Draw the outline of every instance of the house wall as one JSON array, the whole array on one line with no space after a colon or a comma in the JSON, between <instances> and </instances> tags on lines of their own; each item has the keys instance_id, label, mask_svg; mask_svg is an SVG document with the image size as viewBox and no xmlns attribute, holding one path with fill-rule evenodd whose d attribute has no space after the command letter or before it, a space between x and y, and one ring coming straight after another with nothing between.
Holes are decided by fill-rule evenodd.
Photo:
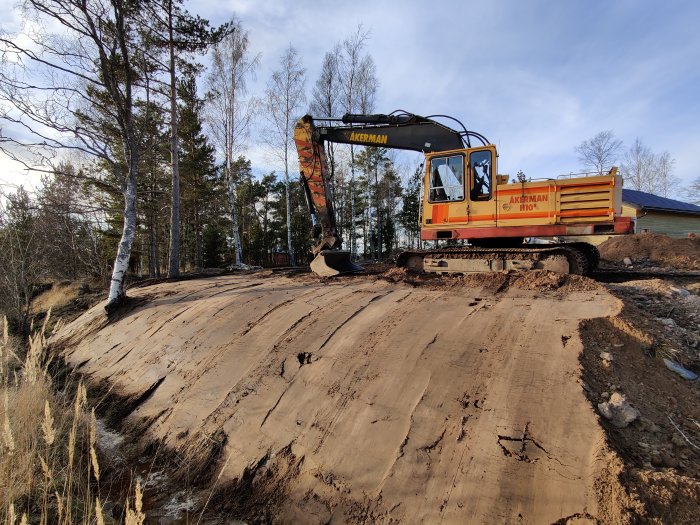
<instances>
[{"instance_id":1,"label":"house wall","mask_svg":"<svg viewBox=\"0 0 700 525\"><path fill-rule=\"evenodd\" d=\"M641 212L637 217L636 232L640 232L645 229L651 232L664 234L673 237L685 237L690 233L695 233L700 235L700 215L657 212Z\"/></svg>"}]
</instances>

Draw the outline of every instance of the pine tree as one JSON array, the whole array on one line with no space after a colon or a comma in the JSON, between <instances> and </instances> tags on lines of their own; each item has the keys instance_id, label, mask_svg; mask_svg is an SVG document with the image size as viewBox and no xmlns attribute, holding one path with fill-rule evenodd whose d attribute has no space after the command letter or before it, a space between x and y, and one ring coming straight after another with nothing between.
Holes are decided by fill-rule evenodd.
<instances>
[{"instance_id":1,"label":"pine tree","mask_svg":"<svg viewBox=\"0 0 700 525\"><path fill-rule=\"evenodd\" d=\"M184 0L158 0L142 4L146 22L143 27L150 43L149 50L154 50L149 55L150 62L159 64L168 77L163 83L169 103L170 125L171 180L170 235L168 277L175 277L179 274L180 258L180 160L177 82L178 72L188 68L188 64L182 59L183 55L206 51L209 46L222 38L228 29L228 24L213 30L209 28L209 21L198 16L193 16L183 8ZM165 54L166 59L158 55Z\"/></svg>"},{"instance_id":2,"label":"pine tree","mask_svg":"<svg viewBox=\"0 0 700 525\"><path fill-rule=\"evenodd\" d=\"M275 193L279 191L280 183L273 171L270 174L263 176L260 182L260 211L262 234L263 255L260 264L265 265L272 265L271 252L274 243L274 237L272 233L271 222L272 201L274 198Z\"/></svg>"},{"instance_id":3,"label":"pine tree","mask_svg":"<svg viewBox=\"0 0 700 525\"><path fill-rule=\"evenodd\" d=\"M87 276L105 278L109 261L104 258L101 248L97 226L103 215L101 210L94 207L82 181L84 175L67 162L58 164L57 172L42 178L42 185L37 194L37 221L41 235L42 250L41 255L47 275L53 278L75 280Z\"/></svg>"},{"instance_id":4,"label":"pine tree","mask_svg":"<svg viewBox=\"0 0 700 525\"><path fill-rule=\"evenodd\" d=\"M139 204L139 229L140 241L136 244L142 246L139 255L146 260L141 260L138 266L149 270L142 272L153 278L160 277L166 262L163 258L167 252L168 229L167 231L168 217L167 212L169 188L171 180L168 168L169 148L168 128L164 116L164 110L152 101L138 105L137 124L142 133L143 151L140 161L141 176L138 184Z\"/></svg>"},{"instance_id":5,"label":"pine tree","mask_svg":"<svg viewBox=\"0 0 700 525\"><path fill-rule=\"evenodd\" d=\"M415 247L420 248L420 203L421 195L420 195L423 165L421 164L409 179L402 193L402 206L401 210L398 214L398 221L405 230L407 234L409 247Z\"/></svg>"},{"instance_id":6,"label":"pine tree","mask_svg":"<svg viewBox=\"0 0 700 525\"><path fill-rule=\"evenodd\" d=\"M44 266L41 256L42 241L40 228L37 223L36 205L32 201L27 191L21 185L14 194L4 195L0 199L0 308L9 313L10 319L14 320L20 333L26 335L29 328L29 319L31 303L35 290L42 275ZM7 203L3 209L4 198Z\"/></svg>"},{"instance_id":7,"label":"pine tree","mask_svg":"<svg viewBox=\"0 0 700 525\"><path fill-rule=\"evenodd\" d=\"M214 185L216 173L214 153L214 149L203 131L203 101L197 97L196 81L193 75L188 75L181 81L179 89L181 104L179 110L180 178L182 191L181 198L181 221L183 228L183 239L182 267L189 265L200 268L204 266L203 251L203 239L204 225L212 219L212 211L208 205L213 199L215 190Z\"/></svg>"}]
</instances>

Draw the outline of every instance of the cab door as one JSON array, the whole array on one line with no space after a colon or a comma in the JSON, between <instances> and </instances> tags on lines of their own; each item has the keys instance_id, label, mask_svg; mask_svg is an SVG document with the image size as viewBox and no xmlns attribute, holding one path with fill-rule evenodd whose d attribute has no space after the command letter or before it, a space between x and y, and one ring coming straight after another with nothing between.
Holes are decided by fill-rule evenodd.
<instances>
[{"instance_id":1,"label":"cab door","mask_svg":"<svg viewBox=\"0 0 700 525\"><path fill-rule=\"evenodd\" d=\"M467 170L467 222L470 227L491 227L496 226L496 201L494 192L495 188L496 164L496 155L495 148L491 147L473 149L469 151Z\"/></svg>"}]
</instances>

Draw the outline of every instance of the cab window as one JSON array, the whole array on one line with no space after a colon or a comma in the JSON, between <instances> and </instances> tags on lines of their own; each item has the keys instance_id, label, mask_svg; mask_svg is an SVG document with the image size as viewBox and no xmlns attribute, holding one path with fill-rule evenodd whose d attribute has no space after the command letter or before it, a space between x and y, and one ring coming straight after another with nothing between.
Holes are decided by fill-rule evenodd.
<instances>
[{"instance_id":1,"label":"cab window","mask_svg":"<svg viewBox=\"0 0 700 525\"><path fill-rule=\"evenodd\" d=\"M461 154L456 156L440 157L433 158L430 163L430 175L429 198L429 202L440 202L459 201L464 199L464 158Z\"/></svg>"},{"instance_id":2,"label":"cab window","mask_svg":"<svg viewBox=\"0 0 700 525\"><path fill-rule=\"evenodd\" d=\"M470 196L471 200L487 200L491 199L492 193L491 187L492 173L492 155L491 151L486 150L482 151L472 152L470 156Z\"/></svg>"}]
</instances>

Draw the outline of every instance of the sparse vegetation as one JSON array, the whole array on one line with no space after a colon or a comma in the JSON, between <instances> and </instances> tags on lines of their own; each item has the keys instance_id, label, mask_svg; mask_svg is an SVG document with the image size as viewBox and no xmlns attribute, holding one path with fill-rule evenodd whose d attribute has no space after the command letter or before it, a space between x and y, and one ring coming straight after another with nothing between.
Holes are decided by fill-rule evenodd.
<instances>
[{"instance_id":1,"label":"sparse vegetation","mask_svg":"<svg viewBox=\"0 0 700 525\"><path fill-rule=\"evenodd\" d=\"M49 311L42 326L30 337L24 353L18 340L10 336L6 317L0 347L0 393L2 400L0 407L0 520L4 523L50 523L63 524L112 523L113 518L104 514L105 496L100 493L100 464L97 446L97 428L95 410L88 405L86 389L82 382L74 383L68 382L60 392L55 389L49 371L52 360L46 342L48 329L57 330L61 323L52 323ZM125 519L128 524L143 524L145 517L142 508L141 486L137 482L133 502L127 501L125 507Z\"/></svg>"}]
</instances>

